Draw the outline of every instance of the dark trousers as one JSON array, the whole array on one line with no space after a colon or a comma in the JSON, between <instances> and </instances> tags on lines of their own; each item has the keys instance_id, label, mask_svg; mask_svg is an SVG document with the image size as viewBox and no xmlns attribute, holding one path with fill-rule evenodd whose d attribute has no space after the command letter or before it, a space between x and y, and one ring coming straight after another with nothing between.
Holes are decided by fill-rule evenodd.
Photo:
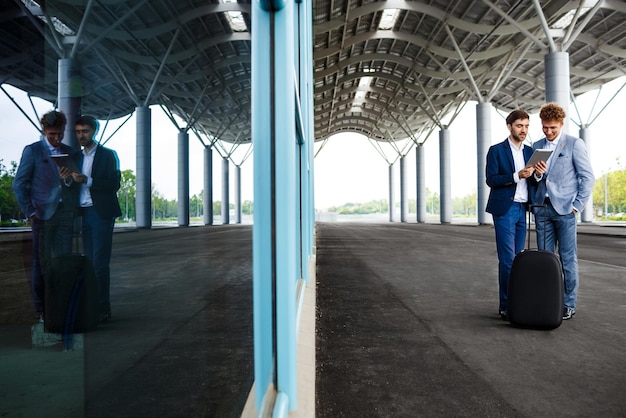
<instances>
[{"instance_id":1,"label":"dark trousers","mask_svg":"<svg viewBox=\"0 0 626 418\"><path fill-rule=\"evenodd\" d=\"M66 210L60 206L50 219L45 221L34 217L32 223L32 256L31 279L31 291L35 313L44 313L45 275L47 265L51 259L60 255L67 254L72 252L72 239L74 224L74 210Z\"/></svg>"},{"instance_id":2,"label":"dark trousers","mask_svg":"<svg viewBox=\"0 0 626 418\"><path fill-rule=\"evenodd\" d=\"M91 262L94 268L96 279L98 283L101 313L110 315L111 311L110 296L110 264L112 248L112 240L114 224L114 218L101 218L93 207L82 208L82 235L84 254Z\"/></svg>"}]
</instances>

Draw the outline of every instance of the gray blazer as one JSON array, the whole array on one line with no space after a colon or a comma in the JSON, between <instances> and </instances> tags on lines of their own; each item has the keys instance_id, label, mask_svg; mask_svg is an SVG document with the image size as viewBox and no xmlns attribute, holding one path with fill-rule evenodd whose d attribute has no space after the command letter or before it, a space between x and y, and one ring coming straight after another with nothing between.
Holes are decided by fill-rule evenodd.
<instances>
[{"instance_id":1,"label":"gray blazer","mask_svg":"<svg viewBox=\"0 0 626 418\"><path fill-rule=\"evenodd\" d=\"M534 194L533 203L541 204L547 192L554 210L561 215L572 214L574 207L578 212L582 212L586 203L592 194L595 179L585 143L582 139L566 134L562 134L557 146L550 158L547 172L538 183ZM545 149L548 141L544 138L533 144L533 149Z\"/></svg>"},{"instance_id":2,"label":"gray blazer","mask_svg":"<svg viewBox=\"0 0 626 418\"><path fill-rule=\"evenodd\" d=\"M42 137L40 141L30 144L24 148L13 184L13 188L20 208L26 217L34 215L38 218L44 220L50 219L56 211L60 200L68 207L75 208L77 204L78 190L76 183L72 183L68 186L59 177L56 164L51 158L46 138ZM76 155L73 149L67 145L61 144L61 151L70 155L75 159Z\"/></svg>"}]
</instances>

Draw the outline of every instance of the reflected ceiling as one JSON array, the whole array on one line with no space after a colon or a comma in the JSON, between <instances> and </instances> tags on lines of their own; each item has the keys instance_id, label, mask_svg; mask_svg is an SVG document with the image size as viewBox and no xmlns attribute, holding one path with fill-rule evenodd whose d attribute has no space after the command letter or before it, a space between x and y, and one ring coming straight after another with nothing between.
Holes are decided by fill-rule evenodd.
<instances>
[{"instance_id":1,"label":"reflected ceiling","mask_svg":"<svg viewBox=\"0 0 626 418\"><path fill-rule=\"evenodd\" d=\"M313 0L314 52L315 136L318 141L342 131L358 132L378 141L393 141L409 138L421 143L432 131L451 123L467 100L487 102L502 110L521 107L532 113L545 101L544 57L548 52L567 51L570 57L572 94L576 96L626 74L626 3L619 1L498 1L492 0L400 1ZM127 115L140 106L159 104L171 115L179 116L209 142L216 139L233 143L250 142L250 2L227 2L199 0L145 0L134 2L118 0L49 0L36 3L25 0L0 0L0 80L53 102L57 95L57 61L72 56L80 62L84 88L83 111L104 119Z\"/></svg>"}]
</instances>

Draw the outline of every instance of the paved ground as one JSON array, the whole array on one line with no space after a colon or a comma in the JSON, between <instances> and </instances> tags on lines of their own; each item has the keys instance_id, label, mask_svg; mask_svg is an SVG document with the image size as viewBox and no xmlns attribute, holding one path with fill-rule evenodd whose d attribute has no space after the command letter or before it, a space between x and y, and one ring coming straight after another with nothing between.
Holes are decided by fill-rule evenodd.
<instances>
[{"instance_id":1,"label":"paved ground","mask_svg":"<svg viewBox=\"0 0 626 418\"><path fill-rule=\"evenodd\" d=\"M579 235L581 284L577 316L554 331L534 331L513 328L497 316L497 261L492 227L410 224L327 224L317 225L317 417L441 417L460 416L483 417L626 417L626 402L623 393L626 382L626 336L624 325L626 321L626 240L617 229L617 236ZM610 232L596 228L593 232Z\"/></svg>"},{"instance_id":2,"label":"paved ground","mask_svg":"<svg viewBox=\"0 0 626 418\"><path fill-rule=\"evenodd\" d=\"M58 346L34 350L30 348L30 298L27 292L16 292L26 286L25 272L3 270L0 282L0 304L2 311L0 326L0 416L5 417L237 417L242 410L253 381L252 361L251 226L220 226L208 228L174 228L115 233L112 272L114 283L112 287L113 319L85 336L84 349L66 353ZM2 245L3 266L11 246L15 251L23 245L4 241ZM15 298L8 300L7 288L13 289ZM22 286L7 286L17 280Z\"/></svg>"},{"instance_id":3,"label":"paved ground","mask_svg":"<svg viewBox=\"0 0 626 418\"><path fill-rule=\"evenodd\" d=\"M515 416L593 416L626 417L626 403L623 399L626 364L626 297L626 228L583 226L579 238L582 280L578 313L574 320L548 332L515 329L497 318L496 261L492 227L419 224L318 223L317 228L317 417ZM234 417L240 414L252 383L251 225L210 226L115 233L113 263L113 320L86 336L83 349L63 353L59 346L34 350L30 348L30 298L27 287L28 240L23 236L0 234L0 417Z\"/></svg>"}]
</instances>

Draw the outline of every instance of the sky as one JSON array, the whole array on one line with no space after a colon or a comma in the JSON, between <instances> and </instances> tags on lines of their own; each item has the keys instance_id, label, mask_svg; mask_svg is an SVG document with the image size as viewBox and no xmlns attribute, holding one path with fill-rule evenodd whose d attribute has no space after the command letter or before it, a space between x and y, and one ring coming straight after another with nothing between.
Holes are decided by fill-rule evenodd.
<instances>
[{"instance_id":1,"label":"sky","mask_svg":"<svg viewBox=\"0 0 626 418\"><path fill-rule=\"evenodd\" d=\"M322 210L347 203L362 203L377 199L389 199L389 166L393 164L395 199L399 203L399 167L398 152L388 145L379 149L363 135L352 133L342 133L331 137L325 144L315 143L315 209ZM590 127L591 135L589 151L596 177L626 165L626 136L619 122L626 108L626 87L607 105L612 96L626 81L626 76L607 84L601 91L590 92L578 99L575 107L570 103L570 133L578 136L577 124L593 122ZM476 102L469 102L450 126L451 180L452 197L462 197L477 190L477 172L484 169L484 162L476 160ZM158 192L167 199L177 199L177 129L159 107L152 107L152 180ZM9 166L11 161L19 161L23 147L38 140L38 131L0 90L0 158L5 166ZM125 118L110 121L107 126L102 122L104 145L118 152L121 170L131 169L136 172L135 118L131 117L116 133ZM237 165L241 165L242 183L242 200L253 200L253 158L245 156L249 145L234 147L225 143L226 150L213 152L214 200L221 200L221 183L222 157L229 154ZM190 134L190 197L201 192L203 186L204 147L194 134ZM438 131L424 142L426 173L426 187L432 192L439 193L439 180ZM398 147L402 153L407 155L407 190L409 199L415 199L415 147L404 148L405 142L399 142ZM492 110L491 144L503 141L509 135L504 119L506 115ZM4 84L5 90L18 102L32 119L36 118L24 92ZM533 142L542 138L541 124L537 114L531 114L529 141ZM39 117L53 108L50 103L34 98ZM231 162L230 202L234 202L234 166Z\"/></svg>"}]
</instances>

